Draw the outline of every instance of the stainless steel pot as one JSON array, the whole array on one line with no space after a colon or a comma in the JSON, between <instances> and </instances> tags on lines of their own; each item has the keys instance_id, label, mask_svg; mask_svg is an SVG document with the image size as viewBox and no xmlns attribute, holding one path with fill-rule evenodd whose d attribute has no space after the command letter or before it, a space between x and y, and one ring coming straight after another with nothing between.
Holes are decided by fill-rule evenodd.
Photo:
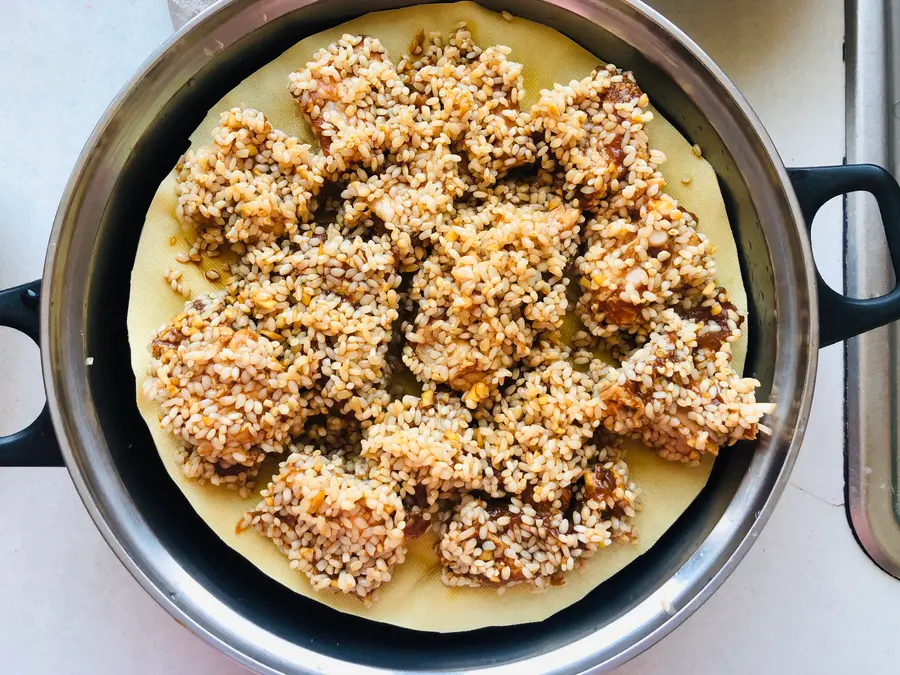
<instances>
[{"instance_id":1,"label":"stainless steel pot","mask_svg":"<svg viewBox=\"0 0 900 675\"><path fill-rule=\"evenodd\" d=\"M818 347L900 317L900 288L877 300L843 299L817 280L805 222L832 196L855 190L871 190L881 204L891 250L900 253L900 189L885 171L872 166L785 170L757 117L734 86L704 53L668 21L636 0L489 0L483 3L554 27L607 60L634 71L658 108L703 150L717 172L727 202L750 298L748 370L762 382L760 398L778 401L772 436L722 453L705 492L652 550L578 603L543 623L449 635L418 633L348 617L285 590L221 543L196 515L166 475L135 405L125 325L129 278L144 212L157 185L187 146L189 134L221 94L297 40L365 12L414 4L406 0L234 0L216 5L170 39L123 89L89 139L65 192L49 244L44 281L0 293L0 321L39 339L36 309L40 292L40 338L48 407L29 429L0 441L0 464L52 464L59 461L53 435L85 504L108 543L144 588L173 616L215 647L259 672L338 672L425 671L476 671L480 673L570 673L613 668L658 641L705 601L741 560L770 515L796 457L810 408Z\"/></svg>"}]
</instances>

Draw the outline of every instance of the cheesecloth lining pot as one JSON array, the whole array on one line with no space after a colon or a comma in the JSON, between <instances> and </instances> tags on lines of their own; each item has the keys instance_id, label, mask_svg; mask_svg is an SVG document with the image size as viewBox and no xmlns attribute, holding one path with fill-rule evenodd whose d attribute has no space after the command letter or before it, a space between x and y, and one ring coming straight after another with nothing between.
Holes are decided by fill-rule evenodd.
<instances>
[{"instance_id":1,"label":"cheesecloth lining pot","mask_svg":"<svg viewBox=\"0 0 900 675\"><path fill-rule=\"evenodd\" d=\"M161 405L144 394L150 360L148 345L152 335L183 308L186 300L161 280L165 269L178 270L192 297L222 289L234 257L228 248L222 256L202 259L201 263L181 265L176 256L187 253L196 233L177 221L174 175L169 174L156 192L144 222L133 268L127 319L132 368L137 379L137 404L170 476L194 508L223 541L287 588L339 611L416 630L450 632L543 620L578 600L651 547L702 490L714 463L711 454L697 467L668 462L639 443L627 442L629 474L640 490L642 508L633 520L639 539L630 544L614 544L583 561L579 568L563 576L564 584L536 592L529 584L506 588L502 594L492 588L451 588L441 582L441 567L434 549L438 537L430 532L410 545L406 561L393 569L391 581L378 589L366 604L353 595L314 591L303 573L290 567L289 558L253 528L238 534L234 528L245 512L260 503L260 493L286 456L270 457L260 470L254 495L242 499L236 491L188 479L182 469L182 442L160 425ZM370 35L379 39L393 60L398 61L418 31L451 33L465 20L476 42L484 47L499 43L511 47L510 59L522 64L526 85L522 108L527 110L545 88L585 77L597 66L598 58L556 32L518 17L508 20L469 1L372 13L299 42L239 84L212 107L201 125L191 136L192 148L209 144L221 112L236 107L261 109L274 127L305 142L316 143L285 86L289 74L306 64L318 49L334 42L344 33ZM736 248L714 170L657 111L646 127L651 146L668 156L661 169L668 180L667 191L698 218L698 228L716 248L717 283L729 289L732 302L744 312L746 301ZM733 368L740 373L746 352L747 331L732 344ZM574 332L577 313L573 308L561 333ZM210 281L204 274L211 269L220 273L220 280Z\"/></svg>"}]
</instances>

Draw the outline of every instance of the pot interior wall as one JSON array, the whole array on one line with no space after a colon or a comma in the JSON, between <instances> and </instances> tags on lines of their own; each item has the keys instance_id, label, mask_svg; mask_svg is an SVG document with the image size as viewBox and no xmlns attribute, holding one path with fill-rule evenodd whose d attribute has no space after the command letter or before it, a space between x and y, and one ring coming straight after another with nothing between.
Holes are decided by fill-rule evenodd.
<instances>
[{"instance_id":1,"label":"pot interior wall","mask_svg":"<svg viewBox=\"0 0 900 675\"><path fill-rule=\"evenodd\" d=\"M325 24L307 7L268 24L221 53L171 100L134 148L107 207L97 239L85 315L87 354L105 354L90 371L90 387L114 465L131 498L164 548L196 579L222 600L264 628L295 643L339 658L399 669L462 669L511 661L559 648L626 613L678 570L712 528L730 502L749 465L755 445L741 445L721 455L706 490L653 549L580 602L541 624L481 630L474 634L437 635L404 630L343 615L284 589L223 544L201 521L166 474L134 402L135 383L130 371L125 319L130 273L144 215L156 187L187 146L189 135L212 104L247 75L303 37L338 23L333 17ZM672 81L616 37L584 21L573 22L566 10L526 1L510 9L558 28L603 58L634 70L640 83L665 115L690 139L701 144L720 177L742 258L742 266L751 296L749 328L752 339L746 369L762 382L761 399L765 399L773 380L775 341L773 277L763 234L746 187L731 157L690 99ZM362 12L363 6L346 3L345 20Z\"/></svg>"}]
</instances>

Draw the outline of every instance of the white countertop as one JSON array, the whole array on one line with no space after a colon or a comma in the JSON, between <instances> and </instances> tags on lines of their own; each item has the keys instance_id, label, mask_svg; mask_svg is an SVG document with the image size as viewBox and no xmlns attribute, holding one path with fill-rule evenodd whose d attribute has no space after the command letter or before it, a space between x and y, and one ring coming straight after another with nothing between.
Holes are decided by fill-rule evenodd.
<instances>
[{"instance_id":1,"label":"white countertop","mask_svg":"<svg viewBox=\"0 0 900 675\"><path fill-rule=\"evenodd\" d=\"M839 345L821 351L815 400L804 445L789 485L768 526L743 563L709 602L669 637L619 670L623 674L755 675L760 672L820 673L896 672L900 656L900 583L875 567L854 542L843 508L842 429L843 354ZM240 673L246 672L183 629L147 596L111 553L92 524L64 469L0 469L0 513L7 514L0 536L0 671L13 674L83 674ZM50 227L60 195L83 142L122 83L172 30L165 0L28 0L0 0L0 126L3 130L0 207L0 289L39 278ZM836 164L842 161L844 142L843 4L834 0L656 0L652 3L682 27L723 66L755 107L788 165ZM0 328L0 433L14 432L36 414L42 402L37 351L24 336ZM827 279L840 283L840 209L837 202L821 216L814 248ZM38 159L25 161L37 149Z\"/></svg>"}]
</instances>

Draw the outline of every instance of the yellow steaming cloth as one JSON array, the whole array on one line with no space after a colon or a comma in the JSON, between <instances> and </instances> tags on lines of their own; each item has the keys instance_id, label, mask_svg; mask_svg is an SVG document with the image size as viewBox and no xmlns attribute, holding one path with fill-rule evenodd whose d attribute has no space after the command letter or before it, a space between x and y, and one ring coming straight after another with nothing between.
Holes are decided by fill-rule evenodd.
<instances>
[{"instance_id":1,"label":"yellow steaming cloth","mask_svg":"<svg viewBox=\"0 0 900 675\"><path fill-rule=\"evenodd\" d=\"M183 309L185 299L172 291L162 277L169 267L183 270L183 280L194 296L222 288L222 281L210 282L203 274L212 268L226 276L229 257L203 260L202 265L178 265L174 256L187 252L194 235L180 226L175 216L174 178L171 174L161 183L147 213L132 273L127 321L133 369L137 379L137 403L167 470L196 511L226 544L241 554L263 572L293 591L343 612L407 628L443 632L540 621L574 603L652 547L698 495L706 483L713 463L709 456L696 468L663 461L652 452L632 445L626 457L633 481L640 487L642 508L634 520L639 538L637 544L615 544L589 558L581 569L565 574L566 584L539 592L527 586L513 586L501 594L495 589L450 588L443 585L431 535L416 541L391 581L378 589L370 605L347 595L313 592L303 574L290 568L288 560L273 543L251 528L238 536L234 530L243 513L259 502L258 493L277 469L277 458L261 467L255 495L242 500L236 492L186 479L177 458L179 442L158 424L159 405L141 394L150 358L148 345L154 331ZM265 113L274 127L315 145L315 141L287 90L288 75L308 63L316 50L338 40L345 33L377 36L396 63L418 30L450 32L464 20L481 47L502 44L512 48L511 59L523 64L526 93L523 110L534 102L543 88L585 77L597 66L599 58L552 29L516 17L510 20L470 2L431 5L370 14L305 39L243 81L214 105L191 137L193 147L209 143L221 111L236 107L257 109ZM689 143L656 111L647 128L651 146L664 152L668 159L660 168L668 181L667 191L699 218L699 228L717 248L718 282L729 290L734 304L746 313L746 301L735 244L714 171L706 161L693 154ZM733 345L735 371L741 372L746 350L746 335ZM680 179L692 178L686 186Z\"/></svg>"}]
</instances>

